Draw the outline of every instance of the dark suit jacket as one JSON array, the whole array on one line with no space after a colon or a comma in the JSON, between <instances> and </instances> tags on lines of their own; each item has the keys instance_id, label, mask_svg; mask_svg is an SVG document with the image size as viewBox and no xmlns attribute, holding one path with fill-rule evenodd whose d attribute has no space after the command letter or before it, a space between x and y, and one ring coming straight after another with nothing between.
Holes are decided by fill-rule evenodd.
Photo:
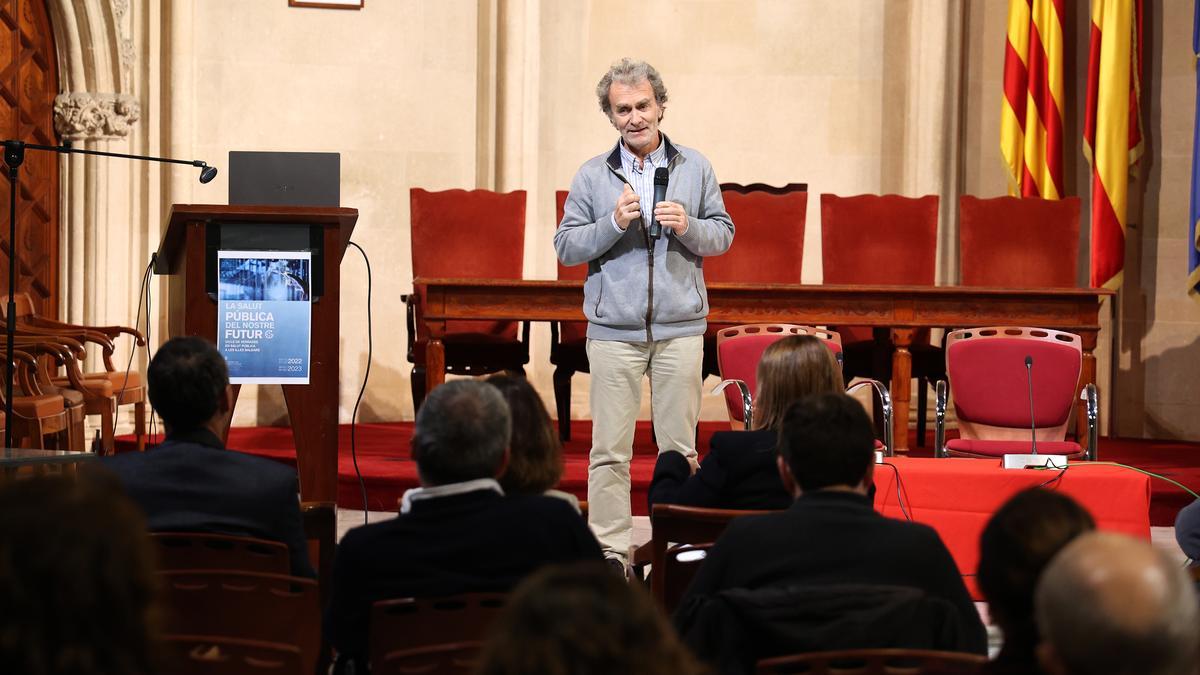
<instances>
[{"instance_id":1,"label":"dark suit jacket","mask_svg":"<svg viewBox=\"0 0 1200 675\"><path fill-rule=\"evenodd\" d=\"M711 438L709 451L700 464L700 468L693 476L686 458L679 452L664 452L659 454L648 494L648 500L651 513L656 502L713 508L758 510L787 508L793 500L784 487L777 470L774 450L778 433L772 430L754 431L726 431L714 433Z\"/></svg>"},{"instance_id":2,"label":"dark suit jacket","mask_svg":"<svg viewBox=\"0 0 1200 675\"><path fill-rule=\"evenodd\" d=\"M771 430L752 431L725 431L713 433L710 442L710 449L694 475L690 473L690 465L680 452L664 452L659 454L648 494L649 511L653 513L653 504L658 503L714 508L750 510L780 510L788 508L794 499L786 490L778 473L775 450L778 432ZM873 500L875 487L872 483L868 496Z\"/></svg>"},{"instance_id":3,"label":"dark suit jacket","mask_svg":"<svg viewBox=\"0 0 1200 675\"><path fill-rule=\"evenodd\" d=\"M472 592L507 592L532 571L548 563L603 559L598 543L578 513L565 500L543 496L503 496L491 490L484 489L414 502L410 511L392 520L361 526L348 532L340 543L335 557L332 601L326 615L325 632L342 656L362 661L367 657L370 609L374 601L402 597L435 597Z\"/></svg>"},{"instance_id":4,"label":"dark suit jacket","mask_svg":"<svg viewBox=\"0 0 1200 675\"><path fill-rule=\"evenodd\" d=\"M855 493L818 491L802 495L784 512L734 519L712 549L681 603L676 619L687 629L687 615L720 590L739 588L752 589L791 584L872 584L913 587L952 603L966 623L970 651L986 654L986 632L953 559L934 530L925 525L886 518L873 509L868 499Z\"/></svg>"},{"instance_id":5,"label":"dark suit jacket","mask_svg":"<svg viewBox=\"0 0 1200 675\"><path fill-rule=\"evenodd\" d=\"M219 439L206 429L169 435L164 443L143 453L125 453L102 459L103 466L115 473L126 491L145 513L149 530L153 532L184 531L218 533L267 539L282 542L289 547L292 575L316 577L309 559L307 543L299 508L297 475L294 469L280 463L224 449Z\"/></svg>"}]
</instances>

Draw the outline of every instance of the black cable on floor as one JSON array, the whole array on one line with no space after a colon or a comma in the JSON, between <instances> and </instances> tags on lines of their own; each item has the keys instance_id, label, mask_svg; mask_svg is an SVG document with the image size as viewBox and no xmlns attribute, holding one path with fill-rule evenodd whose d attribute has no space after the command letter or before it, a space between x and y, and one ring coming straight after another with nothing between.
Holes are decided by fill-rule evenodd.
<instances>
[{"instance_id":1,"label":"black cable on floor","mask_svg":"<svg viewBox=\"0 0 1200 675\"><path fill-rule=\"evenodd\" d=\"M367 314L368 336L368 358L362 384L352 412L351 427L351 446L352 462L360 488L363 503L364 525L368 522L369 505L367 491L364 480L358 465L356 451L356 432L358 411L369 379L373 353L371 300L372 290L372 275L369 259L363 248L351 240L348 244L357 249L363 257L367 272Z\"/></svg>"},{"instance_id":2,"label":"black cable on floor","mask_svg":"<svg viewBox=\"0 0 1200 675\"><path fill-rule=\"evenodd\" d=\"M894 471L896 479L897 495L897 500L902 513L910 523L913 519L907 510L904 504L904 497L906 493L898 467L891 463L882 461L881 465L890 467Z\"/></svg>"}]
</instances>

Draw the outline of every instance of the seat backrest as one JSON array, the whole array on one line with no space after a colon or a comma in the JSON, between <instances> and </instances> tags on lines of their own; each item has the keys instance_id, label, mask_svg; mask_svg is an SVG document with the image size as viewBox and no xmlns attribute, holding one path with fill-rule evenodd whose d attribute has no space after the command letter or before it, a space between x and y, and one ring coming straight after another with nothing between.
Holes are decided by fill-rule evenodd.
<instances>
[{"instance_id":1,"label":"seat backrest","mask_svg":"<svg viewBox=\"0 0 1200 675\"><path fill-rule=\"evenodd\" d=\"M794 324L747 324L720 330L717 335L717 353L719 374L722 379L736 379L745 382L752 396L757 394L756 370L764 352L771 344L789 335L811 335L822 340L836 357L841 354L841 338L838 332ZM745 422L740 393L734 388L725 388L724 393L728 412L734 423Z\"/></svg>"},{"instance_id":2,"label":"seat backrest","mask_svg":"<svg viewBox=\"0 0 1200 675\"><path fill-rule=\"evenodd\" d=\"M981 672L986 660L983 656L958 652L909 649L862 649L790 655L763 660L757 664L757 673L768 675L802 673L806 675L969 675Z\"/></svg>"},{"instance_id":3,"label":"seat backrest","mask_svg":"<svg viewBox=\"0 0 1200 675\"><path fill-rule=\"evenodd\" d=\"M174 532L150 533L150 538L157 553L159 571L211 569L235 570L287 575L290 570L289 552L286 545L280 542L247 537L206 533Z\"/></svg>"},{"instance_id":4,"label":"seat backrest","mask_svg":"<svg viewBox=\"0 0 1200 675\"><path fill-rule=\"evenodd\" d=\"M297 646L291 645L217 636L167 635L163 639L170 668L164 671L178 675L310 675L304 671L301 653Z\"/></svg>"},{"instance_id":5,"label":"seat backrest","mask_svg":"<svg viewBox=\"0 0 1200 675\"><path fill-rule=\"evenodd\" d=\"M989 431L1019 429L1023 435L1034 422L1039 430L1039 439L1064 440L1069 416L1077 397L1082 365L1081 338L1077 335L1055 330L1019 327L987 327L954 331L946 336L946 363L951 396L964 438L989 438ZM1029 393L1030 369L1032 374L1034 416L1031 420ZM1031 369L1026 366L1026 357L1032 357Z\"/></svg>"},{"instance_id":6,"label":"seat backrest","mask_svg":"<svg viewBox=\"0 0 1200 675\"><path fill-rule=\"evenodd\" d=\"M320 603L317 583L310 579L271 574L225 570L183 570L159 573L166 612L166 634L219 636L297 646L300 650L305 674L315 671L320 643Z\"/></svg>"},{"instance_id":7,"label":"seat backrest","mask_svg":"<svg viewBox=\"0 0 1200 675\"><path fill-rule=\"evenodd\" d=\"M772 513L768 510L741 510L719 509L668 504L653 504L651 518L651 580L652 592L659 601L665 603L666 583L665 575L667 549L670 544L707 544L715 542L724 531L730 521L740 516Z\"/></svg>"},{"instance_id":8,"label":"seat backrest","mask_svg":"<svg viewBox=\"0 0 1200 675\"><path fill-rule=\"evenodd\" d=\"M455 643L412 648L396 649L384 655L380 661L373 662L371 670L372 675L412 675L418 673L436 673L440 675L469 675L476 672L483 645L480 641Z\"/></svg>"},{"instance_id":9,"label":"seat backrest","mask_svg":"<svg viewBox=\"0 0 1200 675\"><path fill-rule=\"evenodd\" d=\"M432 192L413 187L410 192L411 248L413 277L456 278L522 279L523 270L526 193L522 189L503 194L485 190L451 190ZM517 322L473 321L447 321L446 333L488 333L516 339ZM428 340L426 328L420 318L425 298L418 297L417 340Z\"/></svg>"},{"instance_id":10,"label":"seat backrest","mask_svg":"<svg viewBox=\"0 0 1200 675\"><path fill-rule=\"evenodd\" d=\"M725 207L737 229L734 245L722 255L704 258L705 282L800 283L807 209L807 184L793 183L780 188L757 184L746 186L724 182L721 186Z\"/></svg>"},{"instance_id":11,"label":"seat backrest","mask_svg":"<svg viewBox=\"0 0 1200 675\"><path fill-rule=\"evenodd\" d=\"M842 197L830 194L821 194L823 279L825 284L924 285L933 285L935 280L939 197L935 195L913 198L894 195L865 195Z\"/></svg>"},{"instance_id":12,"label":"seat backrest","mask_svg":"<svg viewBox=\"0 0 1200 675\"><path fill-rule=\"evenodd\" d=\"M565 321L559 323L559 342L579 342L586 338L587 323L582 319L582 310L579 321ZM565 266L559 261L557 265L557 280L583 280L587 277L588 264ZM561 223L563 219L565 203L569 193L565 190L557 190L555 194L556 198L556 223Z\"/></svg>"},{"instance_id":13,"label":"seat backrest","mask_svg":"<svg viewBox=\"0 0 1200 675\"><path fill-rule=\"evenodd\" d=\"M468 593L440 598L402 598L374 602L371 611L369 645L372 664L383 661L387 655L399 649L410 649L482 640L491 624L503 607L507 596L501 593Z\"/></svg>"},{"instance_id":14,"label":"seat backrest","mask_svg":"<svg viewBox=\"0 0 1200 675\"><path fill-rule=\"evenodd\" d=\"M683 544L669 547L665 553L663 581L663 607L670 614L675 610L705 559L713 544L704 543L700 544Z\"/></svg>"},{"instance_id":15,"label":"seat backrest","mask_svg":"<svg viewBox=\"0 0 1200 675\"><path fill-rule=\"evenodd\" d=\"M965 195L960 198L959 227L961 285L1019 288L1075 287L1079 248L1080 220L1080 200L1077 196L1054 200L1034 198L1001 197L986 199Z\"/></svg>"}]
</instances>

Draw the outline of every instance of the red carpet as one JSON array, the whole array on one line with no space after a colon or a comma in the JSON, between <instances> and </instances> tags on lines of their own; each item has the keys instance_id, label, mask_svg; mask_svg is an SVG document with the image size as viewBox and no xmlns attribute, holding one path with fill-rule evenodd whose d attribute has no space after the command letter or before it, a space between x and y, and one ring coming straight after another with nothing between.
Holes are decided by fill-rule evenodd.
<instances>
[{"instance_id":1,"label":"red carpet","mask_svg":"<svg viewBox=\"0 0 1200 675\"><path fill-rule=\"evenodd\" d=\"M366 485L370 510L394 510L403 491L417 485L415 466L409 457L409 442L412 432L412 422L358 425L356 436L358 465ZM1189 442L1102 438L1100 442L1100 460L1127 464L1167 476L1200 493L1200 443ZM295 456L290 429L277 427L252 427L231 429L229 447L293 464ZM572 424L572 440L565 445L566 470L560 488L586 499L587 456L590 446L591 421L579 420ZM652 474L655 455L648 422L640 422L634 439L635 455L632 468L634 515L646 515L646 491ZM350 426L341 425L340 440L338 503L341 508L361 509L363 503L352 460ZM1186 492L1164 481L1152 480L1151 525L1171 525L1178 510L1193 500ZM699 447L706 450L709 436L715 431L729 429L725 422L705 422L700 425ZM932 439L931 434L925 448L913 448L910 457L931 456ZM132 450L132 437L120 437L117 451Z\"/></svg>"}]
</instances>

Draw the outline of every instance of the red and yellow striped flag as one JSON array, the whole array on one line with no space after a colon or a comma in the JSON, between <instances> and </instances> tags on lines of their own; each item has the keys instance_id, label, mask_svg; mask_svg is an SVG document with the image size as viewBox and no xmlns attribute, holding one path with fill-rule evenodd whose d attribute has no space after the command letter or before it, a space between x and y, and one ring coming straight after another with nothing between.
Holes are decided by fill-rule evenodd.
<instances>
[{"instance_id":1,"label":"red and yellow striped flag","mask_svg":"<svg viewBox=\"0 0 1200 675\"><path fill-rule=\"evenodd\" d=\"M1084 136L1085 154L1092 165L1090 282L1093 287L1117 288L1122 284L1129 176L1143 149L1139 109L1141 64L1142 0L1093 0L1092 5Z\"/></svg>"},{"instance_id":2,"label":"red and yellow striped flag","mask_svg":"<svg viewBox=\"0 0 1200 675\"><path fill-rule=\"evenodd\" d=\"M1008 29L1004 69L1004 97L1001 116L1001 148L1010 178L1009 194L1056 199L1063 195L1062 137L1063 121L1063 31L1064 15L1063 0L1009 0Z\"/></svg>"}]
</instances>

